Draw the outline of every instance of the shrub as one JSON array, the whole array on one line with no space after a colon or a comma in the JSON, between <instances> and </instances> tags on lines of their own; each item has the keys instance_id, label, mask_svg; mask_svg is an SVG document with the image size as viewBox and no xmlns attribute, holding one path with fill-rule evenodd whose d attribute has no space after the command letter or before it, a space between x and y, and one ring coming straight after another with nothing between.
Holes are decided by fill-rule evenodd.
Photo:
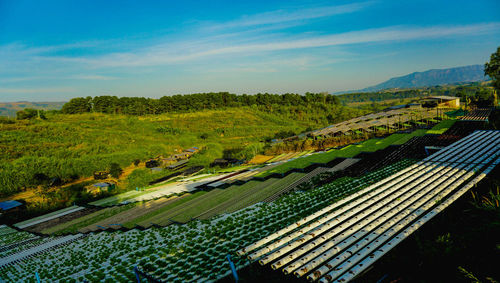
<instances>
[{"instance_id":1,"label":"shrub","mask_svg":"<svg viewBox=\"0 0 500 283\"><path fill-rule=\"evenodd\" d=\"M123 171L119 164L115 163L111 163L110 168L110 170L109 170L112 177L117 178L123 173Z\"/></svg>"}]
</instances>

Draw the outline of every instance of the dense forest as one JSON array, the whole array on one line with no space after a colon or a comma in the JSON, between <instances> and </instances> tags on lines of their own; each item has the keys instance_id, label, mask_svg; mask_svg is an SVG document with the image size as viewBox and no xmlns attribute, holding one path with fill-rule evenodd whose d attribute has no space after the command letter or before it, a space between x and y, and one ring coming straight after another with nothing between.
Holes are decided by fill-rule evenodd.
<instances>
[{"instance_id":1,"label":"dense forest","mask_svg":"<svg viewBox=\"0 0 500 283\"><path fill-rule=\"evenodd\" d=\"M310 104L319 103L326 105L336 105L340 104L339 99L335 96L324 93L306 93L305 95L293 94L268 94L268 93L252 95L238 95L225 92L217 93L204 93L168 96L164 96L158 99L139 97L129 97L103 96L80 98L73 98L61 108L63 113L70 114L92 112L115 114L142 115L151 114L155 114L185 111L194 111L225 108L230 107L253 106L251 105L262 106L282 105L289 106L305 106Z\"/></svg>"},{"instance_id":2,"label":"dense forest","mask_svg":"<svg viewBox=\"0 0 500 283\"><path fill-rule=\"evenodd\" d=\"M270 110L276 105L287 106L328 105L347 105L360 102L378 102L390 100L402 100L410 98L420 99L427 96L438 95L458 96L464 101L468 98L474 100L478 100L491 98L492 88L480 83L473 83L464 85L440 86L422 88L366 93L353 93L338 95L333 95L325 93L307 93L303 95L290 93L278 94L259 93L254 95L237 95L226 92L189 94L183 95L164 96L158 99L139 97L125 97L107 96L85 97L73 98L62 107L62 113L71 114L94 112L112 114L142 115L181 112L189 112L203 110L211 110L235 107L251 106L266 107Z\"/></svg>"}]
</instances>

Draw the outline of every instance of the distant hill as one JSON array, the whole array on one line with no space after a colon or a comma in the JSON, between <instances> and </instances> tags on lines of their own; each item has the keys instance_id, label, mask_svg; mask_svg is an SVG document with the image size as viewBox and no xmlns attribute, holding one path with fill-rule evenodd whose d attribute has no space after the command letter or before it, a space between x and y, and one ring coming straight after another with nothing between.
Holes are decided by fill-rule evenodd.
<instances>
[{"instance_id":1,"label":"distant hill","mask_svg":"<svg viewBox=\"0 0 500 283\"><path fill-rule=\"evenodd\" d=\"M342 93L365 92L373 92L386 89L403 88L410 88L431 86L451 84L466 82L473 82L486 80L490 78L484 76L484 65L471 65L467 66L443 69L434 69L422 72L415 72L404 76L392 78L382 83L359 90L342 92Z\"/></svg>"},{"instance_id":2,"label":"distant hill","mask_svg":"<svg viewBox=\"0 0 500 283\"><path fill-rule=\"evenodd\" d=\"M20 102L14 102L0 103L0 116L5 116L14 117L16 116L16 112L27 108L45 110L60 110L65 103L66 102L32 102L22 101Z\"/></svg>"}]
</instances>

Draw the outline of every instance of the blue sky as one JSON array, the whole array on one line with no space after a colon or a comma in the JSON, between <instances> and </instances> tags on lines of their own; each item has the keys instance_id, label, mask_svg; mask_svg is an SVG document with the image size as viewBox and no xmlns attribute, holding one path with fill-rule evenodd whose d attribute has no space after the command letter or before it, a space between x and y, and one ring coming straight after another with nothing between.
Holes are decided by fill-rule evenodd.
<instances>
[{"instance_id":1,"label":"blue sky","mask_svg":"<svg viewBox=\"0 0 500 283\"><path fill-rule=\"evenodd\" d=\"M452 1L376 1L223 1L49 1L0 0L0 101L66 101L73 97L105 95L159 97L172 94L218 91L253 94L259 92L281 93L290 92L299 93L358 89L379 83L392 77L423 70L485 63L500 44L500 0Z\"/></svg>"}]
</instances>

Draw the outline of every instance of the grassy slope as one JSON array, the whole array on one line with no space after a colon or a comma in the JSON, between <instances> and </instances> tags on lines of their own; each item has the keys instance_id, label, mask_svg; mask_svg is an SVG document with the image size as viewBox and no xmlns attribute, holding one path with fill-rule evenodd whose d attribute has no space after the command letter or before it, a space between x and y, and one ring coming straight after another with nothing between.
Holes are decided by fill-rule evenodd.
<instances>
[{"instance_id":1,"label":"grassy slope","mask_svg":"<svg viewBox=\"0 0 500 283\"><path fill-rule=\"evenodd\" d=\"M72 115L49 115L47 120L20 121L14 124L0 124L0 148L3 153L0 157L0 193L7 195L26 187L34 186L34 173L42 173L50 177L59 177L66 179L72 176L90 176L94 171L107 169L111 162L117 162L123 167L129 165L136 159L144 159L161 154L166 155L172 154L177 149L195 146L201 147L208 144L219 144L223 149L238 148L261 141L266 137L271 137L280 131L289 131L300 132L307 128L324 126L326 122L325 118L318 114L303 115L295 118L291 113L272 113L249 107L176 114L165 114L153 116L133 117L121 115L107 115L95 113ZM174 129L180 133L176 134L162 133L161 129ZM202 139L201 134L207 134L208 138Z\"/></svg>"}]
</instances>

